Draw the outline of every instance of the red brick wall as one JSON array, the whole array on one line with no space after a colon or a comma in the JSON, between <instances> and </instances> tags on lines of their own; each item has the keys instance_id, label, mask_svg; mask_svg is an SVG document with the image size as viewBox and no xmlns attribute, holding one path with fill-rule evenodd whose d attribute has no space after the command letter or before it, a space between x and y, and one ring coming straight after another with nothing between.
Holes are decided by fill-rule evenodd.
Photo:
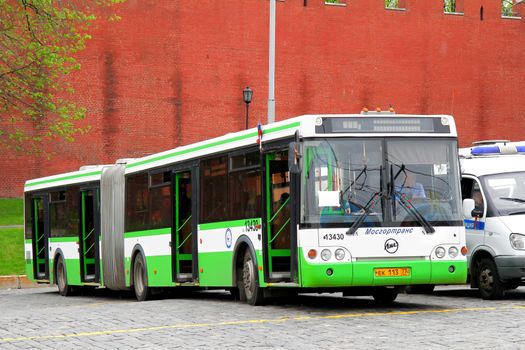
<instances>
[{"instance_id":1,"label":"red brick wall","mask_svg":"<svg viewBox=\"0 0 525 350\"><path fill-rule=\"evenodd\" d=\"M525 20L501 19L499 0L463 0L464 15L444 15L441 1L405 0L406 11L384 10L382 0L351 0L344 7L324 5L322 0L286 0L277 2L276 69L276 115L279 120L306 113L358 113L363 106L394 106L398 113L444 113L456 116L462 147L478 139L525 139L525 127L522 116L525 106ZM5 154L0 160L0 197L22 195L23 180L72 170L83 164L113 163L116 158L140 156L245 128L245 110L241 89L249 85L255 92L250 108L250 127L266 121L268 60L268 1L254 0L129 0L116 11L122 18L120 22L99 23L92 33L93 37L79 59L83 70L72 77L78 101L88 107L87 123L93 128L88 135L77 138L76 144L56 143L49 147L57 153L52 160ZM483 6L483 21L479 16Z\"/></svg>"}]
</instances>

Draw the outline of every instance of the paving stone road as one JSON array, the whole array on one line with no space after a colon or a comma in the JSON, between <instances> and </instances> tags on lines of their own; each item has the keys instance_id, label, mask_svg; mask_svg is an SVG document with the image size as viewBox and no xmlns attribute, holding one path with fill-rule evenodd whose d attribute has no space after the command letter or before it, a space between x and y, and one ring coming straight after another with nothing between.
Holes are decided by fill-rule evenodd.
<instances>
[{"instance_id":1,"label":"paving stone road","mask_svg":"<svg viewBox=\"0 0 525 350\"><path fill-rule=\"evenodd\" d=\"M269 349L363 349L386 348L400 349L445 348L458 347L462 349L496 348L525 349L525 286L510 292L504 301L482 301L475 292L464 286L439 287L433 295L400 295L395 304L389 307L379 307L368 297L343 297L339 294L301 295L296 298L270 301L267 306L253 307L234 300L229 293L222 291L197 292L182 296L167 296L163 299L139 303L129 294L121 294L100 290L84 295L69 297L60 297L55 288L0 290L0 349L199 349L203 348L214 349L264 348Z\"/></svg>"}]
</instances>

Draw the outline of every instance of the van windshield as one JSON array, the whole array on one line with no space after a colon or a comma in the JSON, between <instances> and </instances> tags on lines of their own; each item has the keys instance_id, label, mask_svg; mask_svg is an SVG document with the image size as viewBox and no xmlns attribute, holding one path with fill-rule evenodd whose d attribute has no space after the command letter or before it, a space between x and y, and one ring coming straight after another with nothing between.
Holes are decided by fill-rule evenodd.
<instances>
[{"instance_id":1,"label":"van windshield","mask_svg":"<svg viewBox=\"0 0 525 350\"><path fill-rule=\"evenodd\" d=\"M510 215L525 214L525 172L515 172L511 173L507 173L484 176L484 185L490 206L501 216Z\"/></svg>"}]
</instances>

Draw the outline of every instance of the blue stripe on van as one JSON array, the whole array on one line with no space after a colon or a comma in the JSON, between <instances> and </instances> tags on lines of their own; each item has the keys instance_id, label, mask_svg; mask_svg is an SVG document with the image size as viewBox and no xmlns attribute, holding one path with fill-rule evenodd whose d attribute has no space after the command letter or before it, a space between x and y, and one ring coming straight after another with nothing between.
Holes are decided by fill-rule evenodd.
<instances>
[{"instance_id":1,"label":"blue stripe on van","mask_svg":"<svg viewBox=\"0 0 525 350\"><path fill-rule=\"evenodd\" d=\"M484 230L485 222L477 220L466 220L465 218L464 223L464 225L466 229L471 230Z\"/></svg>"}]
</instances>

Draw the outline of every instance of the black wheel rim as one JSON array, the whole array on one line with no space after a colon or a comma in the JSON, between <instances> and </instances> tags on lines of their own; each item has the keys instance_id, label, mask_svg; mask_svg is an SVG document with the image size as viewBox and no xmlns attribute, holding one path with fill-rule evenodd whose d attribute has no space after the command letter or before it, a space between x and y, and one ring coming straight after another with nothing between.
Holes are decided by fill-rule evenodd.
<instances>
[{"instance_id":1,"label":"black wheel rim","mask_svg":"<svg viewBox=\"0 0 525 350\"><path fill-rule=\"evenodd\" d=\"M60 291L64 291L66 283L65 282L66 277L65 276L65 272L64 265L62 261L59 261L57 268L58 283L58 287Z\"/></svg>"},{"instance_id":2,"label":"black wheel rim","mask_svg":"<svg viewBox=\"0 0 525 350\"><path fill-rule=\"evenodd\" d=\"M145 278L144 273L145 275L145 273L142 262L139 258L135 264L134 275L135 279L134 283L135 287L135 290L138 295L142 295L144 290L145 282L144 284Z\"/></svg>"},{"instance_id":3,"label":"black wheel rim","mask_svg":"<svg viewBox=\"0 0 525 350\"><path fill-rule=\"evenodd\" d=\"M243 271L243 283L246 296L247 299L249 300L253 297L255 284L254 269L251 257L250 257L244 262Z\"/></svg>"}]
</instances>

